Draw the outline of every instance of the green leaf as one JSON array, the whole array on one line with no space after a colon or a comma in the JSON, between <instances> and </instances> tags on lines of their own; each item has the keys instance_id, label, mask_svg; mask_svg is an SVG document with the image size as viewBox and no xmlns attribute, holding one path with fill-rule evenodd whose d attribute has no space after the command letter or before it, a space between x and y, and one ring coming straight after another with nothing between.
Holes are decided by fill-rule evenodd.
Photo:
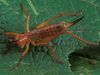
<instances>
[{"instance_id":1,"label":"green leaf","mask_svg":"<svg viewBox=\"0 0 100 75\"><path fill-rule=\"evenodd\" d=\"M78 23L68 29L68 31L69 31L78 36L92 43L96 44L99 42L100 34L100 2L97 0L53 0L19 0L21 1L16 0L12 1L13 0L1 0L0 3L0 36L4 36L4 33L9 32L13 32L21 34L26 32L26 26L27 14L23 11L21 10L20 6L20 2L22 2L25 9L28 10L28 11L30 15L29 25L30 31L34 29L40 24L52 18L61 13L66 13L68 12L75 13L82 9L84 10L78 17L74 17L69 15L67 16L65 15L50 22L49 24L57 23L60 22L64 21L67 23L69 23L83 16L85 16L85 18L83 19ZM3 51L7 49L6 43L4 38L0 38L0 74L5 75L13 75L18 74L25 75L30 75L34 74L39 75L56 75L54 74L63 75L73 75L74 73L78 74L80 73L75 70L72 70L76 68L74 68L70 69L70 65L68 61L68 57L70 53L74 51L75 49L79 49L81 44L82 48L83 47L88 45L83 42L82 42L79 40L68 34L63 34L65 35L62 35L53 40L54 41L49 42L52 46L58 59L64 62L64 64L62 65L55 62L54 59L53 55L49 47L47 46L35 47L31 45L30 46L29 50L25 56L23 58L18 68L18 69L11 71L8 69L15 67L19 61L20 58L22 53L24 52L25 48L22 49L15 46L10 42L9 43L10 49L7 53L3 55L2 52ZM91 73L95 74L96 71L99 71L99 66L98 68L92 69L92 71ZM79 65L81 66L76 65L79 67L83 67L85 65ZM80 61L84 59L85 60L83 57ZM11 38L13 37L9 37L7 38ZM75 63L71 64L72 65Z\"/></svg>"},{"instance_id":2,"label":"green leaf","mask_svg":"<svg viewBox=\"0 0 100 75\"><path fill-rule=\"evenodd\" d=\"M88 47L84 47L83 49L75 50L75 52L74 52L69 55L69 59L72 59L68 61L71 63L71 67L72 71L76 74L83 74L84 75L88 74L95 75L93 74L98 75L100 74L100 72L97 70L100 70L100 66L99 68L100 64L100 46L98 47L97 47L93 46L95 47L92 46ZM92 63L93 62L95 63Z\"/></svg>"}]
</instances>

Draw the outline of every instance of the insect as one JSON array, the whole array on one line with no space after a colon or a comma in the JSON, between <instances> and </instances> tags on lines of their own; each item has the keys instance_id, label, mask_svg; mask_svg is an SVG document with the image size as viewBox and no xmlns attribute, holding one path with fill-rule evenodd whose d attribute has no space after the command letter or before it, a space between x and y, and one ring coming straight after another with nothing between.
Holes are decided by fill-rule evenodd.
<instances>
[{"instance_id":1,"label":"insect","mask_svg":"<svg viewBox=\"0 0 100 75\"><path fill-rule=\"evenodd\" d=\"M67 24L64 22L56 23L45 26L46 24L55 19L63 15L71 15L76 16L82 12L82 10L75 14L76 13L62 13L51 19L42 23L35 29L31 31L29 31L29 12L24 8L22 3L20 3L21 8L27 15L27 32L23 34L20 34L12 32L6 32L4 36L5 36L5 40L8 48L6 48L8 49L4 51L4 53L8 51L10 47L9 48L7 37L7 35L14 36L14 38L9 40L12 42L13 42L13 44L21 48L24 48L22 47L26 46L26 48L24 52L23 52L19 61L19 62L16 67L10 69L12 70L17 69L23 57L27 52L29 48L29 46L30 42L33 46L41 46L48 45L50 48L54 56L56 62L62 64L63 64L63 62L57 59L56 55L52 47L48 42L63 34L67 33L84 42L88 44L89 45L96 45L91 43L90 43L73 34L68 31L65 30L67 29L71 26L78 22L82 19L84 18L82 17L76 20L71 23Z\"/></svg>"}]
</instances>

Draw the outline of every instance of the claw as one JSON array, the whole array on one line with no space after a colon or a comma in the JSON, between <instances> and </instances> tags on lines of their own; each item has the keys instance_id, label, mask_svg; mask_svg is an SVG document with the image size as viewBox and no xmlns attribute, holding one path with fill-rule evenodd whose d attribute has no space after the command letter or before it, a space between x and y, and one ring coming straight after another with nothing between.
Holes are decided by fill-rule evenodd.
<instances>
[{"instance_id":1,"label":"claw","mask_svg":"<svg viewBox=\"0 0 100 75\"><path fill-rule=\"evenodd\" d=\"M14 70L18 68L19 67L14 67L16 68L12 68L9 70Z\"/></svg>"},{"instance_id":2,"label":"claw","mask_svg":"<svg viewBox=\"0 0 100 75\"><path fill-rule=\"evenodd\" d=\"M21 2L20 5L21 9L23 9L23 4Z\"/></svg>"},{"instance_id":3,"label":"claw","mask_svg":"<svg viewBox=\"0 0 100 75\"><path fill-rule=\"evenodd\" d=\"M2 54L4 54L10 49L5 49L7 50L2 51Z\"/></svg>"},{"instance_id":4,"label":"claw","mask_svg":"<svg viewBox=\"0 0 100 75\"><path fill-rule=\"evenodd\" d=\"M81 10L77 12L77 15L82 14L82 10L83 12L82 8Z\"/></svg>"},{"instance_id":5,"label":"claw","mask_svg":"<svg viewBox=\"0 0 100 75\"><path fill-rule=\"evenodd\" d=\"M91 46L99 46L99 44L91 44Z\"/></svg>"},{"instance_id":6,"label":"claw","mask_svg":"<svg viewBox=\"0 0 100 75\"><path fill-rule=\"evenodd\" d=\"M57 63L62 64L63 64L63 62L58 60L56 60Z\"/></svg>"}]
</instances>

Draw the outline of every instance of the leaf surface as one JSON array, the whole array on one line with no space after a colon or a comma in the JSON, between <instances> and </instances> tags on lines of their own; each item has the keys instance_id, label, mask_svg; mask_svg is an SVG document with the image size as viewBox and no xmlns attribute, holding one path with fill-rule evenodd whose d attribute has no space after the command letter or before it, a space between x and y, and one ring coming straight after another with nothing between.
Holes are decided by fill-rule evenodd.
<instances>
[{"instance_id":1,"label":"leaf surface","mask_svg":"<svg viewBox=\"0 0 100 75\"><path fill-rule=\"evenodd\" d=\"M20 2L22 2L25 9L26 8L27 9L30 15L29 25L30 31L34 29L36 29L37 26L43 22L48 20L52 18L61 13L65 13L70 12L75 13L82 9L84 10L78 17L74 17L69 15L65 15L50 22L49 24L57 23L60 22L64 21L67 23L69 23L83 16L85 16L85 18L83 19L78 23L68 29L68 31L69 31L78 36L92 43L93 43L97 44L100 38L100 28L99 30L100 24L100 1L96 0L72 0L29 0L19 0L21 1L13 0L15 1L9 0L2 0L0 3L0 36L4 36L4 33L9 32L13 32L21 34L26 32L26 24L27 16L25 12L21 10L20 6ZM75 74L71 71L69 61L68 63L68 58L69 54L75 50L75 49L79 49L81 44L82 47L87 46L86 44L68 34L63 34L65 35L62 35L53 40L54 41L49 42L52 46L58 59L64 62L64 64L62 65L55 62L54 59L53 55L49 47L47 46L35 47L31 45L30 46L29 50L25 56L24 56L22 61L19 66L19 68L13 71L7 70L16 66L21 56L21 55L25 49L25 48L22 49L15 46L10 42L9 41L10 50L4 55L2 55L2 51L3 51L8 48L7 47L4 39L2 38L0 38L0 61L1 59L0 66L1 74L3 75L7 74L11 75L16 74L24 74L28 75L32 74L41 75L48 75L46 74L53 75L57 74L60 75L71 75ZM7 38L11 38L13 37L9 37Z\"/></svg>"}]
</instances>

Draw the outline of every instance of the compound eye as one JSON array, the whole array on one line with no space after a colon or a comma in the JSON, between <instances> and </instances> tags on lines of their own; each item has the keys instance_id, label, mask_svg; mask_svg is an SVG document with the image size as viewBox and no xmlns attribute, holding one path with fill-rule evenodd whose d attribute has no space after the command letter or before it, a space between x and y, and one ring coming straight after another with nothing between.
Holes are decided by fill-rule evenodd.
<instances>
[{"instance_id":1,"label":"compound eye","mask_svg":"<svg viewBox=\"0 0 100 75\"><path fill-rule=\"evenodd\" d=\"M18 43L15 43L16 46L18 46Z\"/></svg>"}]
</instances>

